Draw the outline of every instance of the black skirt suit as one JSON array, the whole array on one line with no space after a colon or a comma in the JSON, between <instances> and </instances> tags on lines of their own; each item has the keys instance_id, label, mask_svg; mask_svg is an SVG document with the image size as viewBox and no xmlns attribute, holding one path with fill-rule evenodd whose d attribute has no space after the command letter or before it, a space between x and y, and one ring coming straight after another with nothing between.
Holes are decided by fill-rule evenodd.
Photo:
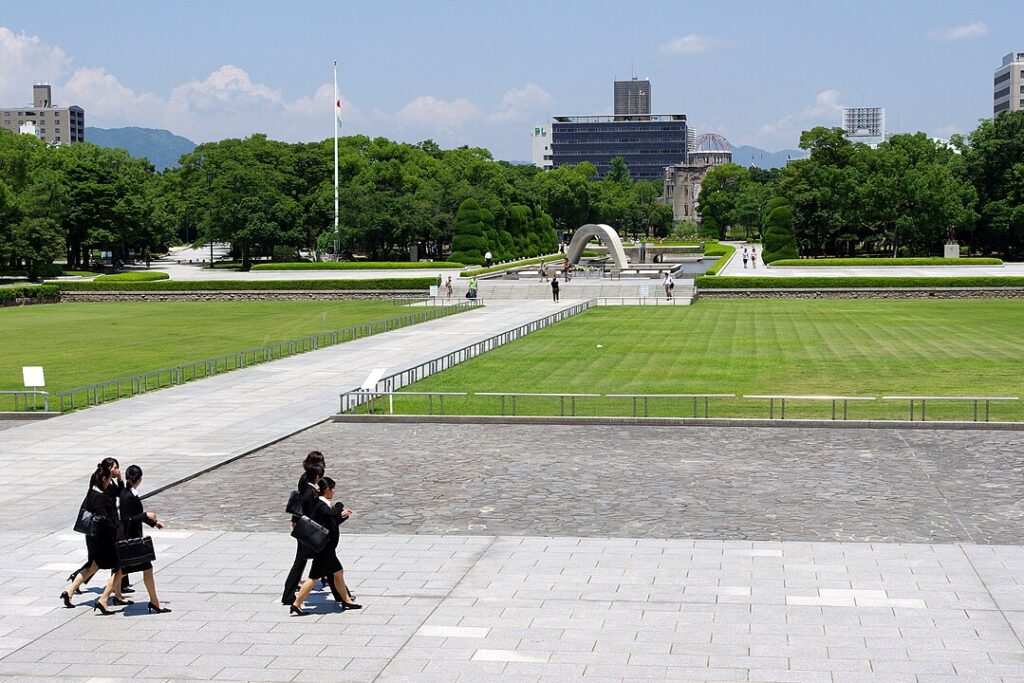
<instances>
[{"instance_id":1,"label":"black skirt suit","mask_svg":"<svg viewBox=\"0 0 1024 683\"><path fill-rule=\"evenodd\" d=\"M111 569L116 570L120 568L120 561L117 546L118 535L120 530L117 507L115 500L105 493L90 489L83 504L84 508L94 515L94 534L86 537L89 562L95 562L100 569Z\"/></svg>"},{"instance_id":2,"label":"black skirt suit","mask_svg":"<svg viewBox=\"0 0 1024 683\"><path fill-rule=\"evenodd\" d=\"M147 515L141 500L131 489L126 489L121 493L120 504L120 517L125 539L142 538L143 534L142 527L143 523L155 528L155 524ZM124 568L126 572L139 572L152 569L152 563L147 561L139 564Z\"/></svg>"},{"instance_id":3,"label":"black skirt suit","mask_svg":"<svg viewBox=\"0 0 1024 683\"><path fill-rule=\"evenodd\" d=\"M313 513L310 517L329 531L328 541L322 550L314 556L309 577L315 579L331 575L343 569L342 565L337 556L336 550L338 546L340 534L339 527L345 521L342 517L343 506L340 502L332 506L317 498Z\"/></svg>"}]
</instances>

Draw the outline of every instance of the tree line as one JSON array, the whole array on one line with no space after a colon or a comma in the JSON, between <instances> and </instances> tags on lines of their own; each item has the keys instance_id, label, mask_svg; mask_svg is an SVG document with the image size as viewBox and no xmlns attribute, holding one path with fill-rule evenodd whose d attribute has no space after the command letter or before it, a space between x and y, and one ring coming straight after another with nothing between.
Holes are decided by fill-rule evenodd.
<instances>
[{"instance_id":1,"label":"tree line","mask_svg":"<svg viewBox=\"0 0 1024 683\"><path fill-rule=\"evenodd\" d=\"M34 137L0 131L0 270L26 270L33 275L44 273L54 261L66 261L69 268L87 268L95 251L110 251L116 261L181 243L228 242L245 268L255 259L273 256L281 260L297 257L299 250L322 254L334 251L333 140L309 143L280 143L261 135L201 144L180 159L180 166L157 173L147 160L132 158L124 150L103 148L87 143L51 147ZM376 261L407 260L413 245L421 258L442 259L454 250L466 263L480 263L488 250L496 260L526 257L557 248L556 231L569 232L587 222L606 222L628 235L666 235L671 228L671 208L655 203L662 191L655 183L632 182L621 158L603 180L590 163L551 171L494 160L489 151L481 148L442 149L430 139L415 145L357 135L339 139L340 258L360 254ZM454 245L458 210L468 199L476 204L476 216L461 223L480 238L469 240L470 249Z\"/></svg>"},{"instance_id":2,"label":"tree line","mask_svg":"<svg viewBox=\"0 0 1024 683\"><path fill-rule=\"evenodd\" d=\"M784 169L763 170L728 164L710 170L702 184L699 207L702 234L717 237L763 238L765 259L883 254L889 256L940 256L944 244L953 238L972 253L997 255L1012 259L1024 258L1024 111L1003 113L994 119L984 120L967 136L955 135L946 143L928 138L924 133L896 135L876 147L850 142L839 128L818 127L801 134L800 147L810 153L809 158L790 162Z\"/></svg>"}]
</instances>

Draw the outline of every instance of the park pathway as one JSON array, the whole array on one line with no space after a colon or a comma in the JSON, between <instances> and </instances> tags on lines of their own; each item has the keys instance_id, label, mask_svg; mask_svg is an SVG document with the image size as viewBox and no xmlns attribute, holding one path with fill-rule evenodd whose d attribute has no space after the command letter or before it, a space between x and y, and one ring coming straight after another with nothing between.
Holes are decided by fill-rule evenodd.
<instances>
[{"instance_id":1,"label":"park pathway","mask_svg":"<svg viewBox=\"0 0 1024 683\"><path fill-rule=\"evenodd\" d=\"M96 463L108 456L116 457L123 465L138 464L145 470L148 491L193 475L317 424L338 410L340 392L358 388L372 369L386 367L389 373L424 362L568 308L579 302L522 301L492 304L484 308L119 401L4 431L0 440L0 466L7 472L7 481L0 490L3 529L51 530L69 528ZM28 480L41 483L46 491L24 485Z\"/></svg>"}]
</instances>

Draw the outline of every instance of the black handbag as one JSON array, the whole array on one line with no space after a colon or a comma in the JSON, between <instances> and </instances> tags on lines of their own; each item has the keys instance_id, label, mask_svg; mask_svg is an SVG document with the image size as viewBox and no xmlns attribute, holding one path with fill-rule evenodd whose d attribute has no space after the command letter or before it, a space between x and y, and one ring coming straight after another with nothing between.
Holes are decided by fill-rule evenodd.
<instances>
[{"instance_id":1,"label":"black handbag","mask_svg":"<svg viewBox=\"0 0 1024 683\"><path fill-rule=\"evenodd\" d=\"M285 511L294 516L301 516L303 513L301 495L298 490L293 490L290 494L286 506Z\"/></svg>"},{"instance_id":2,"label":"black handbag","mask_svg":"<svg viewBox=\"0 0 1024 683\"><path fill-rule=\"evenodd\" d=\"M303 514L294 526L291 532L291 536L297 539L299 543L316 553L320 553L327 544L329 533L326 528Z\"/></svg>"},{"instance_id":3,"label":"black handbag","mask_svg":"<svg viewBox=\"0 0 1024 683\"><path fill-rule=\"evenodd\" d=\"M74 527L74 531L90 536L94 536L98 533L99 525L99 520L104 519L102 516L95 515L84 507L82 507L79 512Z\"/></svg>"},{"instance_id":4,"label":"black handbag","mask_svg":"<svg viewBox=\"0 0 1024 683\"><path fill-rule=\"evenodd\" d=\"M128 567L154 561L156 557L153 543L151 537L145 537L128 539L117 541L118 552L121 564Z\"/></svg>"}]
</instances>

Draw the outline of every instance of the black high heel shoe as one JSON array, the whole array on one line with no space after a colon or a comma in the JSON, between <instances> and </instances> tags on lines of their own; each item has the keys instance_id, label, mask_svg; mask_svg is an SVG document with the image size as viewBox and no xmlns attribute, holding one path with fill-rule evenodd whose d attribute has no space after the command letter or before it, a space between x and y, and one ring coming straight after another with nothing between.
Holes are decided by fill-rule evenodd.
<instances>
[{"instance_id":1,"label":"black high heel shoe","mask_svg":"<svg viewBox=\"0 0 1024 683\"><path fill-rule=\"evenodd\" d=\"M147 612L150 613L156 612L157 613L168 613L172 611L170 608L164 607L159 607L155 606L152 602L147 602Z\"/></svg>"},{"instance_id":2,"label":"black high heel shoe","mask_svg":"<svg viewBox=\"0 0 1024 683\"><path fill-rule=\"evenodd\" d=\"M100 611L102 615L112 615L114 612L111 611L98 600L96 600L93 605L93 610L96 611L96 610Z\"/></svg>"},{"instance_id":3,"label":"black high heel shoe","mask_svg":"<svg viewBox=\"0 0 1024 683\"><path fill-rule=\"evenodd\" d=\"M342 607L342 611L353 610L359 610L363 608L362 605L354 602L350 603L340 602L339 603Z\"/></svg>"},{"instance_id":4,"label":"black high heel shoe","mask_svg":"<svg viewBox=\"0 0 1024 683\"><path fill-rule=\"evenodd\" d=\"M62 591L60 595L63 602L65 608L74 608L75 606L71 601L70 597L66 591Z\"/></svg>"},{"instance_id":5,"label":"black high heel shoe","mask_svg":"<svg viewBox=\"0 0 1024 683\"><path fill-rule=\"evenodd\" d=\"M299 616L304 616L306 613L301 609L293 604L289 607L289 613Z\"/></svg>"},{"instance_id":6,"label":"black high heel shoe","mask_svg":"<svg viewBox=\"0 0 1024 683\"><path fill-rule=\"evenodd\" d=\"M133 605L134 601L127 599L120 599L115 596L111 598L114 605L121 606L126 606Z\"/></svg>"}]
</instances>

